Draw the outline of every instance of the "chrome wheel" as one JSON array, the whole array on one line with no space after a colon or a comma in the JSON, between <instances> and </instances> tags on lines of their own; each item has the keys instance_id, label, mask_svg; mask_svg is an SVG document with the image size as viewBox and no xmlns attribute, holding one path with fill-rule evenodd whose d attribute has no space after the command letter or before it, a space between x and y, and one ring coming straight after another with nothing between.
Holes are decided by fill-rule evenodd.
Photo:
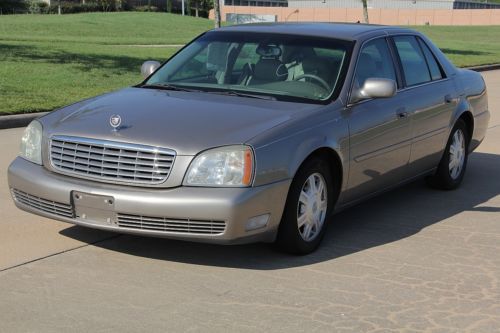
<instances>
[{"instance_id":1,"label":"chrome wheel","mask_svg":"<svg viewBox=\"0 0 500 333\"><path fill-rule=\"evenodd\" d=\"M453 136L451 144L449 150L450 157L449 158L449 172L452 179L455 180L459 177L462 171L464 165L466 152L465 142L465 138L461 129L457 129Z\"/></svg>"},{"instance_id":2,"label":"chrome wheel","mask_svg":"<svg viewBox=\"0 0 500 333\"><path fill-rule=\"evenodd\" d=\"M327 198L327 189L324 177L319 173L314 173L308 177L302 187L299 198L297 210L297 222L299 233L304 240L309 242L315 239L320 233L325 221L328 203Z\"/></svg>"}]
</instances>

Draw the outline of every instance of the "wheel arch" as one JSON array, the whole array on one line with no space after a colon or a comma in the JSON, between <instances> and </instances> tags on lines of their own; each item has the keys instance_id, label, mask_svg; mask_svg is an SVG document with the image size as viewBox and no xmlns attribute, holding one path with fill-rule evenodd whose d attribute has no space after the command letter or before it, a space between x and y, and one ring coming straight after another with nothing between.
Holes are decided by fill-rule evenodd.
<instances>
[{"instance_id":1,"label":"wheel arch","mask_svg":"<svg viewBox=\"0 0 500 333\"><path fill-rule=\"evenodd\" d=\"M342 190L344 183L345 172L340 154L334 149L332 147L322 146L323 147L318 147L311 151L294 170L293 178L305 163L311 159L315 158L319 158L324 160L328 163L333 173L334 180L338 180L337 193L335 193L336 199Z\"/></svg>"},{"instance_id":2,"label":"wheel arch","mask_svg":"<svg viewBox=\"0 0 500 333\"><path fill-rule=\"evenodd\" d=\"M474 131L474 117L471 111L471 106L466 98L461 98L452 117L449 129L450 134L457 121L461 119L465 122L468 132L468 139L470 143L473 137Z\"/></svg>"},{"instance_id":3,"label":"wheel arch","mask_svg":"<svg viewBox=\"0 0 500 333\"><path fill-rule=\"evenodd\" d=\"M467 110L463 112L462 112L457 119L457 121L461 119L462 120L465 122L467 130L468 142L470 143L473 137L474 127L474 118L471 112Z\"/></svg>"}]
</instances>

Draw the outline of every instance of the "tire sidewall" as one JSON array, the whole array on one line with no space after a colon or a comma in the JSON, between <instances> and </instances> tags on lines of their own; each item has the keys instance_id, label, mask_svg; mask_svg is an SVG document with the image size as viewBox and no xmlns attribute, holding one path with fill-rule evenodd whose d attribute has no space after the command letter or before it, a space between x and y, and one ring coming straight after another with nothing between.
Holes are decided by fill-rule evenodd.
<instances>
[{"instance_id":1,"label":"tire sidewall","mask_svg":"<svg viewBox=\"0 0 500 333\"><path fill-rule=\"evenodd\" d=\"M296 254L306 254L315 250L319 245L326 231L329 217L332 215L334 204L336 200L337 186L338 181L333 179L329 164L325 161L317 158L313 158L303 164L295 176L291 184L284 211L278 231L277 243L283 249L288 252ZM305 241L300 234L297 221L297 211L300 193L308 177L315 173L321 174L325 181L327 193L327 209L324 222L318 235L312 241Z\"/></svg>"},{"instance_id":2,"label":"tire sidewall","mask_svg":"<svg viewBox=\"0 0 500 333\"><path fill-rule=\"evenodd\" d=\"M456 123L452 130L448 139L446 147L436 175L438 177L441 187L451 190L457 188L461 183L464 177L466 171L468 159L469 151L469 134L466 126L463 120L459 119ZM465 144L465 155L462 169L459 175L456 179L453 179L450 174L449 166L450 158L450 147L454 136L457 130L461 130L464 136Z\"/></svg>"}]
</instances>

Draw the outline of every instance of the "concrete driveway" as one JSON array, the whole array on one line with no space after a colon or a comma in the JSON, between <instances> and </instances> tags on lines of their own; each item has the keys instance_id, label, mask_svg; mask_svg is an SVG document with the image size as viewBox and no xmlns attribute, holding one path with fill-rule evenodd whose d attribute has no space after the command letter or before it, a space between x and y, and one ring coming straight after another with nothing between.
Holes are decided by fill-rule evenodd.
<instances>
[{"instance_id":1,"label":"concrete driveway","mask_svg":"<svg viewBox=\"0 0 500 333\"><path fill-rule=\"evenodd\" d=\"M6 168L17 152L21 129L0 130L0 293L0 332L51 331L188 331L243 332L250 331L296 332L303 331L353 332L459 332L499 332L500 326L500 70L483 73L488 85L492 118L487 139L471 157L463 185L458 191L442 192L429 189L422 180L371 200L336 216L328 231L321 248L314 254L301 258L276 253L267 245L224 247L119 235L81 228L27 214L16 209L10 200L6 180Z\"/></svg>"}]
</instances>

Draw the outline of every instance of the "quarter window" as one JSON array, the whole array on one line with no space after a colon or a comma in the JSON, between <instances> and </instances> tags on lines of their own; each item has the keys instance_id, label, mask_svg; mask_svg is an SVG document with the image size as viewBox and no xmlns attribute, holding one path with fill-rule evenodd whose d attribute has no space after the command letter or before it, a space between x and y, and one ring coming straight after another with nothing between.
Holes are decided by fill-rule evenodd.
<instances>
[{"instance_id":1,"label":"quarter window","mask_svg":"<svg viewBox=\"0 0 500 333\"><path fill-rule=\"evenodd\" d=\"M419 39L419 41L428 65L432 80L438 80L443 78L442 71L434 56L428 47L423 41Z\"/></svg>"},{"instance_id":2,"label":"quarter window","mask_svg":"<svg viewBox=\"0 0 500 333\"><path fill-rule=\"evenodd\" d=\"M399 36L394 38L395 45L400 58L407 86L411 86L424 83L431 81L431 75L426 61L418 42L414 36Z\"/></svg>"}]
</instances>

